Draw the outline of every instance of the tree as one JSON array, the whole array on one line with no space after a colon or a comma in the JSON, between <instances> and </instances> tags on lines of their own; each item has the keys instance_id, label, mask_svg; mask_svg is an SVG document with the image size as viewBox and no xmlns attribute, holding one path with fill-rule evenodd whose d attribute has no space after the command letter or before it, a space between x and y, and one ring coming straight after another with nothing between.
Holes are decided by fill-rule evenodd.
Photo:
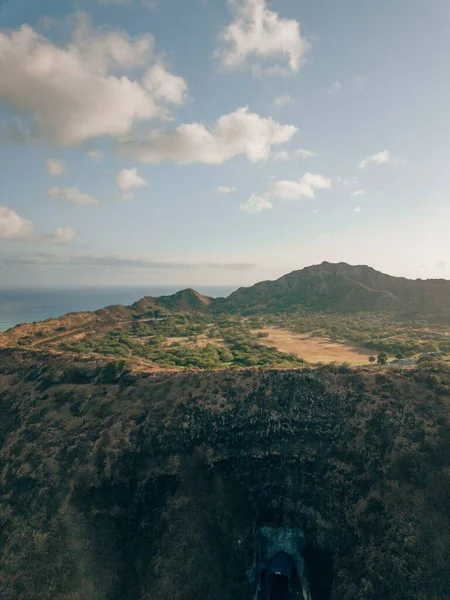
<instances>
[{"instance_id":1,"label":"tree","mask_svg":"<svg viewBox=\"0 0 450 600\"><path fill-rule=\"evenodd\" d=\"M403 353L399 351L399 352L396 353L395 358L399 360L403 359Z\"/></svg>"},{"instance_id":2,"label":"tree","mask_svg":"<svg viewBox=\"0 0 450 600\"><path fill-rule=\"evenodd\" d=\"M376 358L373 356L369 356L368 360L369 360L370 363L372 363L376 361Z\"/></svg>"},{"instance_id":3,"label":"tree","mask_svg":"<svg viewBox=\"0 0 450 600\"><path fill-rule=\"evenodd\" d=\"M383 352L379 354L378 355L377 360L378 364L383 365L384 365L387 363L388 357L386 353L387 352Z\"/></svg>"},{"instance_id":4,"label":"tree","mask_svg":"<svg viewBox=\"0 0 450 600\"><path fill-rule=\"evenodd\" d=\"M119 379L123 372L126 365L126 363L123 359L118 361L114 361L109 363L103 368L102 373L102 378L104 383L109 383L113 384Z\"/></svg>"}]
</instances>

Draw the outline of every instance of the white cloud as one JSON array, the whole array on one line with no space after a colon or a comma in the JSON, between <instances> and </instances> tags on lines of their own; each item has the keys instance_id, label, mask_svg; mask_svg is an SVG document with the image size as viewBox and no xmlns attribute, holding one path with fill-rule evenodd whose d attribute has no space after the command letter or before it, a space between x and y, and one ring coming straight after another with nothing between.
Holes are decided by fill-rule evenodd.
<instances>
[{"instance_id":1,"label":"white cloud","mask_svg":"<svg viewBox=\"0 0 450 600\"><path fill-rule=\"evenodd\" d=\"M137 168L132 168L130 169L124 169L117 175L116 180L117 185L123 192L127 192L134 188L144 187L148 185L147 181L138 174Z\"/></svg>"},{"instance_id":2,"label":"white cloud","mask_svg":"<svg viewBox=\"0 0 450 600\"><path fill-rule=\"evenodd\" d=\"M243 107L230 114L221 116L211 129L200 123L182 124L174 130L160 130L152 131L147 138L123 141L118 145L123 151L144 163L151 163L156 164L167 161L183 164L201 163L212 165L219 165L238 155L244 154L252 163L268 159L272 145L282 144L290 140L297 130L295 126L283 125L271 119L263 118L254 113L250 113L248 107Z\"/></svg>"},{"instance_id":3,"label":"white cloud","mask_svg":"<svg viewBox=\"0 0 450 600\"><path fill-rule=\"evenodd\" d=\"M254 213L261 212L261 211L270 209L274 206L263 196L252 195L246 202L240 205L241 210L245 212Z\"/></svg>"},{"instance_id":4,"label":"white cloud","mask_svg":"<svg viewBox=\"0 0 450 600\"><path fill-rule=\"evenodd\" d=\"M266 195L281 198L292 200L296 200L302 198L312 199L315 198L316 191L322 189L329 189L332 184L331 180L321 175L317 174L306 173L303 177L296 181L286 180L277 181L270 186L266 194Z\"/></svg>"},{"instance_id":5,"label":"white cloud","mask_svg":"<svg viewBox=\"0 0 450 600\"><path fill-rule=\"evenodd\" d=\"M300 148L295 151L296 155L302 158L318 157L316 156L318 155L314 152L306 149Z\"/></svg>"},{"instance_id":6,"label":"white cloud","mask_svg":"<svg viewBox=\"0 0 450 600\"><path fill-rule=\"evenodd\" d=\"M315 209L311 212L314 214L319 214L319 210L317 209Z\"/></svg>"},{"instance_id":7,"label":"white cloud","mask_svg":"<svg viewBox=\"0 0 450 600\"><path fill-rule=\"evenodd\" d=\"M280 18L277 13L268 9L265 0L228 0L229 4L235 15L234 19L223 31L221 35L221 46L216 53L220 60L223 67L233 69L249 65L248 60L252 58L257 59L270 59L283 56L288 60L290 71L297 72L309 48L309 44L301 35L299 22L293 19Z\"/></svg>"},{"instance_id":8,"label":"white cloud","mask_svg":"<svg viewBox=\"0 0 450 600\"><path fill-rule=\"evenodd\" d=\"M62 244L69 243L75 239L76 235L74 230L70 228L57 228L55 233L48 233L40 234L35 231L34 226L32 222L19 216L16 212L5 206L0 206L0 239L7 240L17 240L35 242L47 241Z\"/></svg>"},{"instance_id":9,"label":"white cloud","mask_svg":"<svg viewBox=\"0 0 450 600\"><path fill-rule=\"evenodd\" d=\"M363 189L356 189L358 190L354 190L351 194L353 196L360 196L365 194L365 190Z\"/></svg>"},{"instance_id":10,"label":"white cloud","mask_svg":"<svg viewBox=\"0 0 450 600\"><path fill-rule=\"evenodd\" d=\"M49 236L47 235L46 237L48 241L53 241L60 244L67 244L73 242L76 237L76 232L71 228L57 228L55 234Z\"/></svg>"},{"instance_id":11,"label":"white cloud","mask_svg":"<svg viewBox=\"0 0 450 600\"><path fill-rule=\"evenodd\" d=\"M64 161L59 160L55 159L49 159L46 161L47 173L51 176L61 176L67 174L67 167Z\"/></svg>"},{"instance_id":12,"label":"white cloud","mask_svg":"<svg viewBox=\"0 0 450 600\"><path fill-rule=\"evenodd\" d=\"M220 186L217 188L217 192L221 194L227 194L236 192L238 190L233 186Z\"/></svg>"},{"instance_id":13,"label":"white cloud","mask_svg":"<svg viewBox=\"0 0 450 600\"><path fill-rule=\"evenodd\" d=\"M188 87L186 81L181 77L170 74L161 64L156 64L148 70L143 80L143 86L152 93L155 99L178 105L184 104Z\"/></svg>"},{"instance_id":14,"label":"white cloud","mask_svg":"<svg viewBox=\"0 0 450 600\"><path fill-rule=\"evenodd\" d=\"M98 161L98 162L102 160L104 155L103 154L100 150L96 149L93 150L88 152L87 151L87 156L93 160L94 161Z\"/></svg>"},{"instance_id":15,"label":"white cloud","mask_svg":"<svg viewBox=\"0 0 450 600\"><path fill-rule=\"evenodd\" d=\"M5 206L0 206L0 239L24 239L28 238L34 234L34 228L32 222L21 217L15 212Z\"/></svg>"},{"instance_id":16,"label":"white cloud","mask_svg":"<svg viewBox=\"0 0 450 600\"><path fill-rule=\"evenodd\" d=\"M379 165L387 163L398 166L402 166L406 164L407 160L403 158L395 156L389 150L385 150L374 154L362 160L358 164L358 168L362 170L366 169L369 164L374 163Z\"/></svg>"},{"instance_id":17,"label":"white cloud","mask_svg":"<svg viewBox=\"0 0 450 600\"><path fill-rule=\"evenodd\" d=\"M85 193L81 192L78 188L74 187L61 188L59 187L54 187L47 190L47 195L54 198L59 199L65 199L75 204L80 205L90 205L99 204L100 200Z\"/></svg>"},{"instance_id":18,"label":"white cloud","mask_svg":"<svg viewBox=\"0 0 450 600\"><path fill-rule=\"evenodd\" d=\"M286 151L280 151L273 154L273 160L278 161L286 161L284 162L291 160L291 158L288 152Z\"/></svg>"},{"instance_id":19,"label":"white cloud","mask_svg":"<svg viewBox=\"0 0 450 600\"><path fill-rule=\"evenodd\" d=\"M102 136L121 136L128 135L136 123L154 118L166 119L171 116L164 103L169 102L179 104L182 100L182 89L186 90L186 84L166 71L155 52L153 35L145 34L132 38L119 31L111 31L104 28L92 30L87 16L80 14L71 41L67 46L57 46L27 25L8 33L0 33L0 99L6 102L17 113L31 116L34 126L33 135L50 138L53 142L63 145L74 145L90 139ZM148 70L141 80L129 78L124 72L135 68Z\"/></svg>"},{"instance_id":20,"label":"white cloud","mask_svg":"<svg viewBox=\"0 0 450 600\"><path fill-rule=\"evenodd\" d=\"M358 206L359 207L355 207L354 212L357 213L361 212L362 208Z\"/></svg>"},{"instance_id":21,"label":"white cloud","mask_svg":"<svg viewBox=\"0 0 450 600\"><path fill-rule=\"evenodd\" d=\"M358 179L354 177L346 177L336 176L336 181L340 184L346 187L354 187L358 185L359 183Z\"/></svg>"},{"instance_id":22,"label":"white cloud","mask_svg":"<svg viewBox=\"0 0 450 600\"><path fill-rule=\"evenodd\" d=\"M290 104L294 102L294 99L288 94L287 94L275 98L273 104L276 106L281 107Z\"/></svg>"},{"instance_id":23,"label":"white cloud","mask_svg":"<svg viewBox=\"0 0 450 600\"><path fill-rule=\"evenodd\" d=\"M258 212L262 210L269 209L273 207L272 203L267 198L272 197L290 200L298 200L301 198L314 199L318 190L330 188L332 184L331 180L321 175L317 174L306 173L303 177L296 181L286 180L281 180L271 184L266 192L259 196L253 195L243 204L241 204L241 210L248 212Z\"/></svg>"},{"instance_id":24,"label":"white cloud","mask_svg":"<svg viewBox=\"0 0 450 600\"><path fill-rule=\"evenodd\" d=\"M327 90L327 93L330 95L334 95L338 93L342 90L342 85L339 81L335 81Z\"/></svg>"}]
</instances>

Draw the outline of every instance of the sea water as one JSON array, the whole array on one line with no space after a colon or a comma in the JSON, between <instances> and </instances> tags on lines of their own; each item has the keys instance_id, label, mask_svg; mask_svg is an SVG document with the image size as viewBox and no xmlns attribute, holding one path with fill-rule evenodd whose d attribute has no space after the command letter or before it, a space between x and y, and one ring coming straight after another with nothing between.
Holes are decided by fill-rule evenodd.
<instances>
[{"instance_id":1,"label":"sea water","mask_svg":"<svg viewBox=\"0 0 450 600\"><path fill-rule=\"evenodd\" d=\"M4 331L20 323L33 322L61 316L70 312L92 311L114 304L130 305L145 296L158 296L172 294L189 286L164 286L97 288L53 289L30 289L0 290L0 331ZM201 293L213 297L224 297L229 295L236 287L214 286L198 286L194 288Z\"/></svg>"}]
</instances>

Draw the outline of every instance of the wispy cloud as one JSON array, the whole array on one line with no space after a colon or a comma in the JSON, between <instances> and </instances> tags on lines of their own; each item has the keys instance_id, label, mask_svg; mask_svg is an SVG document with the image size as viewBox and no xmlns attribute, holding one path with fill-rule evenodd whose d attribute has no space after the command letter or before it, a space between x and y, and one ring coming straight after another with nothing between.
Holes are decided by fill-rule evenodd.
<instances>
[{"instance_id":1,"label":"wispy cloud","mask_svg":"<svg viewBox=\"0 0 450 600\"><path fill-rule=\"evenodd\" d=\"M305 173L305 175L298 180L283 180L275 182L271 185L266 193L266 195L274 197L292 200L297 200L301 198L311 199L315 198L316 192L317 190L328 189L331 187L332 183L330 179L318 174Z\"/></svg>"},{"instance_id":2,"label":"wispy cloud","mask_svg":"<svg viewBox=\"0 0 450 600\"><path fill-rule=\"evenodd\" d=\"M67 167L64 161L56 159L48 159L46 162L46 166L48 175L53 176L61 176L67 174Z\"/></svg>"},{"instance_id":3,"label":"wispy cloud","mask_svg":"<svg viewBox=\"0 0 450 600\"><path fill-rule=\"evenodd\" d=\"M331 84L327 90L327 93L330 95L334 95L339 93L342 89L342 84L338 81L336 81L332 84Z\"/></svg>"},{"instance_id":4,"label":"wispy cloud","mask_svg":"<svg viewBox=\"0 0 450 600\"><path fill-rule=\"evenodd\" d=\"M370 164L390 164L399 166L403 166L407 163L407 159L393 155L389 150L385 150L374 154L362 160L358 163L358 168L362 170L366 169Z\"/></svg>"},{"instance_id":5,"label":"wispy cloud","mask_svg":"<svg viewBox=\"0 0 450 600\"><path fill-rule=\"evenodd\" d=\"M236 187L232 186L218 186L217 191L218 193L223 194L228 194L233 193L237 191Z\"/></svg>"},{"instance_id":6,"label":"wispy cloud","mask_svg":"<svg viewBox=\"0 0 450 600\"><path fill-rule=\"evenodd\" d=\"M286 162L291 160L290 154L286 151L281 151L277 152L272 155L273 159L273 160L277 161Z\"/></svg>"},{"instance_id":7,"label":"wispy cloud","mask_svg":"<svg viewBox=\"0 0 450 600\"><path fill-rule=\"evenodd\" d=\"M295 151L295 153L296 155L302 158L309 158L316 157L319 155L318 154L312 151L306 149L300 148Z\"/></svg>"},{"instance_id":8,"label":"wispy cloud","mask_svg":"<svg viewBox=\"0 0 450 600\"><path fill-rule=\"evenodd\" d=\"M88 150L87 155L91 160L99 162L103 159L103 152L97 149L93 149L95 150L89 151Z\"/></svg>"},{"instance_id":9,"label":"wispy cloud","mask_svg":"<svg viewBox=\"0 0 450 600\"><path fill-rule=\"evenodd\" d=\"M288 94L286 94L275 98L273 102L274 106L280 107L285 106L294 102L294 99Z\"/></svg>"},{"instance_id":10,"label":"wispy cloud","mask_svg":"<svg viewBox=\"0 0 450 600\"><path fill-rule=\"evenodd\" d=\"M365 190L363 189L356 189L358 190L354 190L351 194L353 196L360 196L365 194Z\"/></svg>"},{"instance_id":11,"label":"wispy cloud","mask_svg":"<svg viewBox=\"0 0 450 600\"><path fill-rule=\"evenodd\" d=\"M329 189L332 184L331 179L325 177L319 174L304 173L306 174L297 180L282 180L272 183L266 191L260 195L252 195L245 203L241 204L241 210L252 213L254 213L273 208L273 204L269 199L275 198L288 200L313 199L316 197L316 192L320 190Z\"/></svg>"},{"instance_id":12,"label":"wispy cloud","mask_svg":"<svg viewBox=\"0 0 450 600\"><path fill-rule=\"evenodd\" d=\"M257 213L262 211L271 209L273 206L266 198L262 196L252 195L247 201L243 203L240 207L243 212L253 213Z\"/></svg>"},{"instance_id":13,"label":"wispy cloud","mask_svg":"<svg viewBox=\"0 0 450 600\"><path fill-rule=\"evenodd\" d=\"M250 270L256 267L257 263L237 262L190 262L174 260L162 260L156 259L150 256L127 254L106 255L84 254L60 254L38 253L31 256L22 256L2 259L2 262L8 262L20 265L50 265L73 266L99 268L120 269L177 270L213 269L237 271Z\"/></svg>"},{"instance_id":14,"label":"wispy cloud","mask_svg":"<svg viewBox=\"0 0 450 600\"><path fill-rule=\"evenodd\" d=\"M78 205L92 205L99 204L100 200L86 193L81 192L78 188L74 187L70 187L62 188L58 187L54 187L47 190L47 195L56 199L64 199Z\"/></svg>"},{"instance_id":15,"label":"wispy cloud","mask_svg":"<svg viewBox=\"0 0 450 600\"><path fill-rule=\"evenodd\" d=\"M354 177L347 177L337 176L336 178L336 182L346 187L354 187L358 185L359 183L358 179Z\"/></svg>"}]
</instances>

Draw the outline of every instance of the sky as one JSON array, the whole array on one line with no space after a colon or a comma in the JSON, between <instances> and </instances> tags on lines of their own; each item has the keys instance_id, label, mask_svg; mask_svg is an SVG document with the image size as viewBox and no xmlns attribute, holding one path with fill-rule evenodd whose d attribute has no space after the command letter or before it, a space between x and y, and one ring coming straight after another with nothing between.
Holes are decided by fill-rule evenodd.
<instances>
[{"instance_id":1,"label":"sky","mask_svg":"<svg viewBox=\"0 0 450 600\"><path fill-rule=\"evenodd\" d=\"M449 0L380 0L371 3L352 0L34 0L0 0L0 288L133 285L248 285L323 261L368 264L386 273L413 278L450 278L450 135L450 80L448 73L450 10Z\"/></svg>"}]
</instances>

